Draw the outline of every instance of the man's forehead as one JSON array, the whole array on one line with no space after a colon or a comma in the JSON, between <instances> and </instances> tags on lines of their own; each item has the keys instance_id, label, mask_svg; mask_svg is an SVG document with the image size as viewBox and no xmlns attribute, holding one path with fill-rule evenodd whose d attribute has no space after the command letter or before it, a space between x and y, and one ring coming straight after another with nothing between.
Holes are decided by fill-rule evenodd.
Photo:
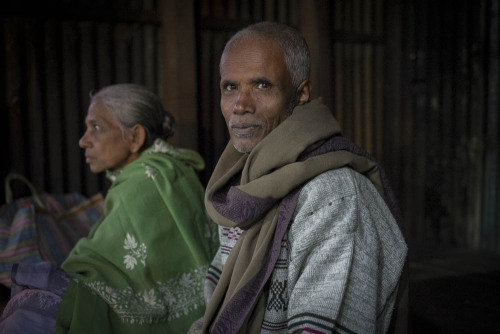
<instances>
[{"instance_id":1,"label":"man's forehead","mask_svg":"<svg viewBox=\"0 0 500 334\"><path fill-rule=\"evenodd\" d=\"M225 50L221 58L219 69L221 77L230 76L248 76L246 75L261 77L269 75L273 72L277 73L286 68L283 53L280 48L275 46L268 41L256 40L249 40L247 41L233 44Z\"/></svg>"}]
</instances>

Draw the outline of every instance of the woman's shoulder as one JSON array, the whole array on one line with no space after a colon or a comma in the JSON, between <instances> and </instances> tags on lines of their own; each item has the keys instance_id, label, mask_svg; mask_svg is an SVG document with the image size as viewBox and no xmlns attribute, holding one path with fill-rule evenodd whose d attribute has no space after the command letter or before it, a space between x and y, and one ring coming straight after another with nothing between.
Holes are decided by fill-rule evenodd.
<instances>
[{"instance_id":1,"label":"woman's shoulder","mask_svg":"<svg viewBox=\"0 0 500 334\"><path fill-rule=\"evenodd\" d=\"M149 156L154 156L181 163L189 166L197 170L200 170L204 168L205 164L203 159L199 153L193 150L181 148L178 148L161 139L157 139L152 146L143 152L142 156L146 157Z\"/></svg>"}]
</instances>

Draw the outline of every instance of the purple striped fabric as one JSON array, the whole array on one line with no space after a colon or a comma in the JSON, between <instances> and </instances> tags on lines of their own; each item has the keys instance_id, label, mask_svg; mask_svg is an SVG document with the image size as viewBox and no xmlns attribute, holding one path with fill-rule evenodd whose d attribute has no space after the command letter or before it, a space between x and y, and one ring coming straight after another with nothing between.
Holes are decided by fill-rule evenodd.
<instances>
[{"instance_id":1,"label":"purple striped fabric","mask_svg":"<svg viewBox=\"0 0 500 334\"><path fill-rule=\"evenodd\" d=\"M35 264L15 264L12 269L12 297L4 310L0 319L0 333L20 334L31 333L51 333L55 332L55 323L59 306L69 281L69 277L55 265L47 262L42 262Z\"/></svg>"},{"instance_id":2,"label":"purple striped fabric","mask_svg":"<svg viewBox=\"0 0 500 334\"><path fill-rule=\"evenodd\" d=\"M78 240L87 235L94 224L99 220L103 213L103 206L102 201L88 208L80 210L73 214L59 218L69 210L87 202L88 198L76 193L63 195L54 195L42 194L40 197L44 205L43 209L32 197L26 197L0 207L0 283L10 287L11 281L10 277L12 265L16 263L37 263L43 261L47 261L58 265L62 263Z\"/></svg>"}]
</instances>

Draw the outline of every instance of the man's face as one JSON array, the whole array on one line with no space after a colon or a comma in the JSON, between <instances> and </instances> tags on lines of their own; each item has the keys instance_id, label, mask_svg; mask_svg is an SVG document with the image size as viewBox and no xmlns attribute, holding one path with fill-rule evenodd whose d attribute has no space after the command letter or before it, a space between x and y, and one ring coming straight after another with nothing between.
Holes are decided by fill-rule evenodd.
<instances>
[{"instance_id":1,"label":"man's face","mask_svg":"<svg viewBox=\"0 0 500 334\"><path fill-rule=\"evenodd\" d=\"M291 98L294 96L290 74L286 68L283 53L279 47L269 40L256 40L252 38L236 42L227 49L222 56L220 66L221 109L234 146L239 152L248 153L268 134L290 115Z\"/></svg>"},{"instance_id":2,"label":"man's face","mask_svg":"<svg viewBox=\"0 0 500 334\"><path fill-rule=\"evenodd\" d=\"M129 144L122 134L120 127L106 108L101 102L97 101L92 104L89 108L85 123L87 128L85 133L79 141L79 146L85 150L86 161L89 165L92 172L97 173L107 170L113 170L121 168L133 160Z\"/></svg>"}]
</instances>

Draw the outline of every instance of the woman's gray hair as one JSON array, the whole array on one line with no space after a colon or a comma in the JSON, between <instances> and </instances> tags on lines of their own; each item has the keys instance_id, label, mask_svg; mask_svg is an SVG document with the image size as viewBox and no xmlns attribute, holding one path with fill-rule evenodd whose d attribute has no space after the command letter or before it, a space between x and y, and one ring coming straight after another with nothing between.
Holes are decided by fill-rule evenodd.
<instances>
[{"instance_id":1,"label":"woman's gray hair","mask_svg":"<svg viewBox=\"0 0 500 334\"><path fill-rule=\"evenodd\" d=\"M260 39L270 39L276 43L283 51L286 67L292 79L292 85L296 90L302 82L309 79L310 73L310 52L305 40L297 30L286 25L274 22L261 22L249 26L237 32L226 44L224 52L232 45L240 41L243 41L249 38Z\"/></svg>"},{"instance_id":2,"label":"woman's gray hair","mask_svg":"<svg viewBox=\"0 0 500 334\"><path fill-rule=\"evenodd\" d=\"M170 113L166 111L159 97L148 89L140 85L139 84L117 84L104 87L96 93L91 95L91 104L97 101L103 103L116 121L124 134L137 124L143 125L146 133L146 138L143 149L152 145L157 138L167 139L173 135L175 130L175 119Z\"/></svg>"}]
</instances>

